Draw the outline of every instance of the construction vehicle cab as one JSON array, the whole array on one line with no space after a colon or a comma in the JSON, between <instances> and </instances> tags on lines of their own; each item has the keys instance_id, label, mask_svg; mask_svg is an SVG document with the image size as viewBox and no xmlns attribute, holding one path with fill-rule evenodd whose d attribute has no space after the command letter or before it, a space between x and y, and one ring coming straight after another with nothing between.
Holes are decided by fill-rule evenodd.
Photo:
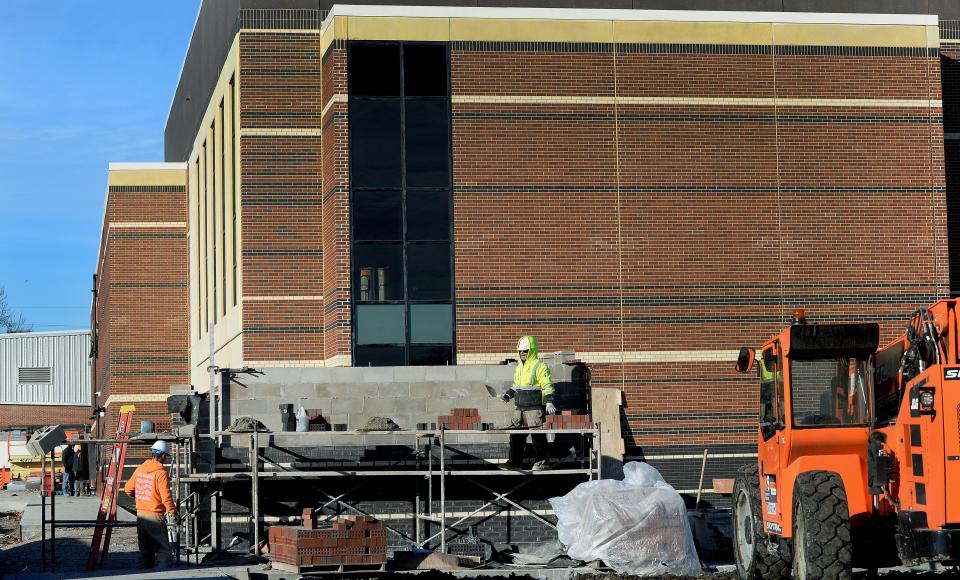
<instances>
[{"instance_id":1,"label":"construction vehicle cab","mask_svg":"<svg viewBox=\"0 0 960 580\"><path fill-rule=\"evenodd\" d=\"M808 324L802 311L796 311L792 325L763 345L759 351L742 348L736 366L741 373L756 370L759 380L758 461L739 470L734 489L733 522L735 558L741 578L850 578L853 565L869 568L934 561L957 561L960 556L960 446L957 423L960 418L960 367L957 344L957 300L947 300L916 312L906 333L877 352L880 327L874 323L838 324Z\"/></svg>"}]
</instances>

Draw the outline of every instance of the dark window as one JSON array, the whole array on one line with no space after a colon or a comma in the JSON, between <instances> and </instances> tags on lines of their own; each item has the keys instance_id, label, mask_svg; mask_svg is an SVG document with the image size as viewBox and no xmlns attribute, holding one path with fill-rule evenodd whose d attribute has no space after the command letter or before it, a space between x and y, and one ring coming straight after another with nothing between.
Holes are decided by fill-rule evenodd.
<instances>
[{"instance_id":1,"label":"dark window","mask_svg":"<svg viewBox=\"0 0 960 580\"><path fill-rule=\"evenodd\" d=\"M409 45L404 45L404 92L406 97L417 96L431 96L446 97L448 93L447 70L447 51L444 45Z\"/></svg>"},{"instance_id":2,"label":"dark window","mask_svg":"<svg viewBox=\"0 0 960 580\"><path fill-rule=\"evenodd\" d=\"M406 354L404 346L358 346L354 348L355 354L354 366L402 366L406 364Z\"/></svg>"},{"instance_id":3,"label":"dark window","mask_svg":"<svg viewBox=\"0 0 960 580\"><path fill-rule=\"evenodd\" d=\"M350 62L350 96L399 96L401 83L400 70L400 49L399 44L377 44L355 43L351 45Z\"/></svg>"},{"instance_id":4,"label":"dark window","mask_svg":"<svg viewBox=\"0 0 960 580\"><path fill-rule=\"evenodd\" d=\"M420 245L408 245L407 260L408 297L411 300L451 300L451 293L450 248L448 244L430 244Z\"/></svg>"},{"instance_id":5,"label":"dark window","mask_svg":"<svg viewBox=\"0 0 960 580\"><path fill-rule=\"evenodd\" d=\"M401 191L389 191L363 190L354 192L353 204L356 209L353 215L354 228L353 232L355 240L360 241L385 240L402 241L403 237L402 224Z\"/></svg>"},{"instance_id":6,"label":"dark window","mask_svg":"<svg viewBox=\"0 0 960 580\"><path fill-rule=\"evenodd\" d=\"M452 342L453 312L451 304L410 304L410 343L415 344L446 343Z\"/></svg>"},{"instance_id":7,"label":"dark window","mask_svg":"<svg viewBox=\"0 0 960 580\"><path fill-rule=\"evenodd\" d=\"M385 344L395 344L405 342L404 305L358 305L355 310L356 314L357 345Z\"/></svg>"},{"instance_id":8,"label":"dark window","mask_svg":"<svg viewBox=\"0 0 960 580\"><path fill-rule=\"evenodd\" d=\"M353 187L401 187L401 122L400 101L362 100L353 101L350 107L350 118L352 157L352 171L351 175Z\"/></svg>"},{"instance_id":9,"label":"dark window","mask_svg":"<svg viewBox=\"0 0 960 580\"><path fill-rule=\"evenodd\" d=\"M406 100L405 105L405 114L404 127L406 160L407 187L447 187L449 183L449 130L448 126L449 112L446 100Z\"/></svg>"},{"instance_id":10,"label":"dark window","mask_svg":"<svg viewBox=\"0 0 960 580\"><path fill-rule=\"evenodd\" d=\"M446 365L453 364L453 354L452 347L448 345L439 345L435 346L410 346L409 364L413 366L438 365Z\"/></svg>"},{"instance_id":11,"label":"dark window","mask_svg":"<svg viewBox=\"0 0 960 580\"><path fill-rule=\"evenodd\" d=\"M353 307L354 365L453 364L454 311L452 286L450 100L449 96L448 47L444 44L374 43L352 42L348 66L350 78L349 117Z\"/></svg>"},{"instance_id":12,"label":"dark window","mask_svg":"<svg viewBox=\"0 0 960 580\"><path fill-rule=\"evenodd\" d=\"M353 285L355 301L366 302L401 301L404 299L403 288L403 246L399 244L364 244L354 246L354 276Z\"/></svg>"},{"instance_id":13,"label":"dark window","mask_svg":"<svg viewBox=\"0 0 960 580\"><path fill-rule=\"evenodd\" d=\"M448 241L450 237L450 197L448 191L409 191L406 196L407 239L413 241Z\"/></svg>"}]
</instances>

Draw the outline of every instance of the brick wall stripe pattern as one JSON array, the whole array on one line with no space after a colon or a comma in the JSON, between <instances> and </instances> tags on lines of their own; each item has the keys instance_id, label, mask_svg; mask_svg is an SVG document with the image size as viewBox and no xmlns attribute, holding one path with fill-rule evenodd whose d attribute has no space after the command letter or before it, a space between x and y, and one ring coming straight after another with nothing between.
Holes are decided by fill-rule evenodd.
<instances>
[{"instance_id":1,"label":"brick wall stripe pattern","mask_svg":"<svg viewBox=\"0 0 960 580\"><path fill-rule=\"evenodd\" d=\"M133 403L136 407L133 427L137 432L141 420L153 421L158 431L170 430L170 420L165 401L171 385L188 383L188 270L186 169L182 164L146 164L133 168L111 166L108 178L108 191L97 271L97 285L91 317L96 346L91 368L95 390L99 392L96 404L105 408L104 415L92 422L94 434L107 439L114 436L121 405ZM133 464L147 455L132 447L127 462ZM110 453L106 446L100 452Z\"/></svg>"}]
</instances>

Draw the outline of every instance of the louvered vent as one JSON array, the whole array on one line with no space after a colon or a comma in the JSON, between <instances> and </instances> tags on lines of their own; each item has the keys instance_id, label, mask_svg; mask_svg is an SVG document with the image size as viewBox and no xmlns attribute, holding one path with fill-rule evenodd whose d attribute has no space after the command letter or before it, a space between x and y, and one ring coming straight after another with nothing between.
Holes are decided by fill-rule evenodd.
<instances>
[{"instance_id":1,"label":"louvered vent","mask_svg":"<svg viewBox=\"0 0 960 580\"><path fill-rule=\"evenodd\" d=\"M18 382L22 384L25 383L52 383L52 369L49 367L21 367L19 369Z\"/></svg>"}]
</instances>

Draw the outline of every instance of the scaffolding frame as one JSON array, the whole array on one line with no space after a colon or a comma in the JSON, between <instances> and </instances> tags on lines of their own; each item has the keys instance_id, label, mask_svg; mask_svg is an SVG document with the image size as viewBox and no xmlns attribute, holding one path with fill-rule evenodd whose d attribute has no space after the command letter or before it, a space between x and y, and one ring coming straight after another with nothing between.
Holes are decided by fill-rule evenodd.
<instances>
[{"instance_id":1,"label":"scaffolding frame","mask_svg":"<svg viewBox=\"0 0 960 580\"><path fill-rule=\"evenodd\" d=\"M448 540L466 533L457 527L493 505L495 511L482 517L481 522L494 517L509 509L517 509L554 530L553 524L512 496L541 477L581 475L588 480L602 479L601 427L598 421L592 429L532 429L454 430L443 429L382 431L343 431L336 434L357 435L380 433L411 437L414 450L381 469L306 469L284 466L262 454L261 435L297 436L307 445L314 436L328 436L326 431L286 432L255 431L246 433L216 431L185 440L174 451L175 500L183 517L184 536L189 548L182 553L199 561L204 541L210 539L210 553L221 549L215 542L218 514L211 510L211 534L200 539L197 525L200 509L211 498L223 492L219 488L202 495L193 488L197 485L249 480L251 488L249 523L251 530L250 552L259 557L262 542L260 530L264 522L260 507L259 491L261 480L294 479L318 480L358 477L357 484L335 495L318 486L318 492L327 499L316 511L332 508L341 513L347 511L362 515L371 515L348 502L349 495L379 477L412 476L419 478L415 482L414 538L389 524L387 530L419 548L447 550ZM460 437L504 435L579 435L579 449L560 460L564 462L572 461L577 467L536 471L528 469L480 469L458 466L447 459L449 449L472 460L493 464L489 459L477 457L451 445L447 437L453 435ZM207 438L216 446L227 436L236 439L247 437L249 446L248 467L242 470L218 471L216 462L211 462L209 472L197 472L194 461L196 439ZM451 477L468 482L493 496L480 507L448 524L447 481ZM518 482L505 491L498 491L480 479L503 476L518 478ZM438 525L440 530L428 536L424 528L430 523ZM394 468L413 459L416 469ZM440 510L434 511L433 507L438 498ZM404 446L397 442L382 446ZM459 438L455 445L465 444ZM423 494L424 481L427 492Z\"/></svg>"}]
</instances>

